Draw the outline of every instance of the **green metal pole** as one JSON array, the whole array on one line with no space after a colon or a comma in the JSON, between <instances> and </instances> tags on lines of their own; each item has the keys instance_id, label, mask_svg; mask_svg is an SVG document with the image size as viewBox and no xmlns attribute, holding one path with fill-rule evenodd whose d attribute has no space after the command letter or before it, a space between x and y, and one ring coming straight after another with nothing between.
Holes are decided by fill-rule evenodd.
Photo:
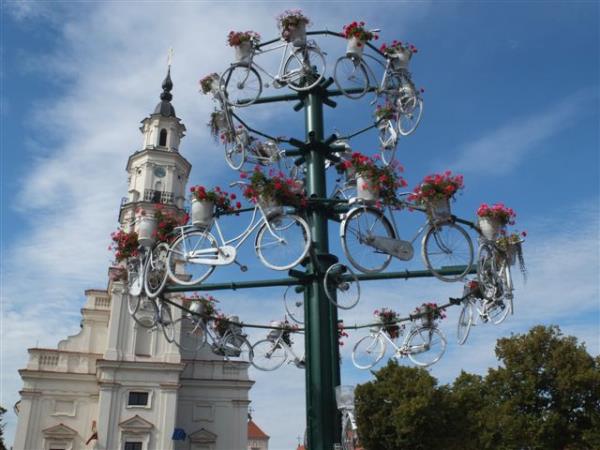
<instances>
[{"instance_id":1,"label":"green metal pole","mask_svg":"<svg viewBox=\"0 0 600 450\"><path fill-rule=\"evenodd\" d=\"M307 422L309 450L332 450L335 442L339 442L340 426L335 400L335 386L339 384L339 353L337 343L337 312L328 300L324 291L321 274L308 284L305 291L306 389ZM322 274L335 259L329 252L328 231L328 220L322 205L318 204L311 209L308 217L316 256ZM308 197L327 198L324 157L316 148L311 146L307 149L306 160L306 188ZM323 141L323 103L321 95L312 91L305 100L305 111L307 140L318 143ZM309 274L317 273L319 268L310 263L308 269Z\"/></svg>"}]
</instances>

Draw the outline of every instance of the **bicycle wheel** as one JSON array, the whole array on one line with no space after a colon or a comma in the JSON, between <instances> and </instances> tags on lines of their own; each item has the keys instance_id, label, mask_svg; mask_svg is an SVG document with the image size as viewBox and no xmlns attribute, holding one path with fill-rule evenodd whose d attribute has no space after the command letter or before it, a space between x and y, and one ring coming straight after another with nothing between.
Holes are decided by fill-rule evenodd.
<instances>
[{"instance_id":1,"label":"bicycle wheel","mask_svg":"<svg viewBox=\"0 0 600 450\"><path fill-rule=\"evenodd\" d=\"M383 125L379 130L379 137L381 152L381 160L386 166L390 164L394 161L396 150L398 142L398 135L393 124L389 119L385 123L385 128Z\"/></svg>"},{"instance_id":2,"label":"bicycle wheel","mask_svg":"<svg viewBox=\"0 0 600 450\"><path fill-rule=\"evenodd\" d=\"M240 170L246 160L246 147L247 137L243 136L242 137L237 131L232 143L226 142L225 145L225 158L227 163L231 169L236 170Z\"/></svg>"},{"instance_id":3,"label":"bicycle wheel","mask_svg":"<svg viewBox=\"0 0 600 450\"><path fill-rule=\"evenodd\" d=\"M256 70L248 64L241 63L235 64L228 68L222 75L220 81L221 90L223 91L226 103L232 106L243 107L253 104L259 97L262 91L262 82L260 76Z\"/></svg>"},{"instance_id":4,"label":"bicycle wheel","mask_svg":"<svg viewBox=\"0 0 600 450\"><path fill-rule=\"evenodd\" d=\"M169 250L169 246L165 243L160 243L153 248L148 256L145 266L144 273L144 289L148 298L156 298L161 292L166 284L168 276L167 265L167 258Z\"/></svg>"},{"instance_id":5,"label":"bicycle wheel","mask_svg":"<svg viewBox=\"0 0 600 450\"><path fill-rule=\"evenodd\" d=\"M169 249L167 263L168 275L175 283L188 286L199 283L208 277L214 270L216 266L207 264L194 262L199 258L206 259L217 259L218 255L218 245L216 240L212 234L207 231L197 230L193 230L184 234L174 241Z\"/></svg>"},{"instance_id":6,"label":"bicycle wheel","mask_svg":"<svg viewBox=\"0 0 600 450\"><path fill-rule=\"evenodd\" d=\"M332 304L342 309L351 309L357 304L360 298L360 285L357 276L348 266L338 263L330 266L326 272L323 281L324 288L326 295ZM347 280L341 279L343 275L347 275L351 278Z\"/></svg>"},{"instance_id":7,"label":"bicycle wheel","mask_svg":"<svg viewBox=\"0 0 600 450\"><path fill-rule=\"evenodd\" d=\"M144 266L144 261L141 256L136 258L130 263L128 263L128 278L127 276L128 291L129 295L136 297L140 295L142 291L144 286L143 282Z\"/></svg>"},{"instance_id":8,"label":"bicycle wheel","mask_svg":"<svg viewBox=\"0 0 600 450\"><path fill-rule=\"evenodd\" d=\"M314 87L323 79L326 66L326 61L320 50L315 47L302 47L294 50L287 59L284 65L282 79L292 89L298 91L307 91Z\"/></svg>"},{"instance_id":9,"label":"bicycle wheel","mask_svg":"<svg viewBox=\"0 0 600 450\"><path fill-rule=\"evenodd\" d=\"M382 212L376 209L368 207L359 207L350 211L350 212L342 222L340 228L340 234L343 251L350 262L355 268L365 273L375 273L384 270L390 263L392 256L376 248L373 243L375 238L379 237L384 238L396 238L393 228L389 221Z\"/></svg>"},{"instance_id":10,"label":"bicycle wheel","mask_svg":"<svg viewBox=\"0 0 600 450\"><path fill-rule=\"evenodd\" d=\"M138 302L134 312L131 315L135 322L142 327L147 328L152 328L157 324L158 320L158 307L156 304L155 300L149 298L142 293L139 297L137 297Z\"/></svg>"},{"instance_id":11,"label":"bicycle wheel","mask_svg":"<svg viewBox=\"0 0 600 450\"><path fill-rule=\"evenodd\" d=\"M364 62L360 58L348 56L341 56L336 62L334 68L334 80L336 85L345 96L352 99L358 99L365 95L369 86L369 80L367 71L364 66Z\"/></svg>"},{"instance_id":12,"label":"bicycle wheel","mask_svg":"<svg viewBox=\"0 0 600 450\"><path fill-rule=\"evenodd\" d=\"M493 301L498 300L502 298L502 285L497 272L494 250L492 246L486 243L482 243L479 248L477 262L477 275L482 294L485 299Z\"/></svg>"},{"instance_id":13,"label":"bicycle wheel","mask_svg":"<svg viewBox=\"0 0 600 450\"><path fill-rule=\"evenodd\" d=\"M473 244L467 232L461 226L451 223L443 223L439 224L431 224L422 241L422 257L425 264L432 274L442 281L451 282L457 281L461 279L470 271L473 261ZM452 275L443 273L439 270L445 267L454 267L457 269L461 269L460 273Z\"/></svg>"},{"instance_id":14,"label":"bicycle wheel","mask_svg":"<svg viewBox=\"0 0 600 450\"><path fill-rule=\"evenodd\" d=\"M354 428L350 417L346 416L345 417L342 428L342 450L356 450L358 443L358 436Z\"/></svg>"},{"instance_id":15,"label":"bicycle wheel","mask_svg":"<svg viewBox=\"0 0 600 450\"><path fill-rule=\"evenodd\" d=\"M484 308L484 310L487 316L488 320L497 325L503 322L511 311L510 302L506 302L502 299L498 299L500 300L488 301Z\"/></svg>"},{"instance_id":16,"label":"bicycle wheel","mask_svg":"<svg viewBox=\"0 0 600 450\"><path fill-rule=\"evenodd\" d=\"M409 359L414 363L420 366L426 367L435 363L443 356L447 345L446 340L442 333L437 328L425 327L419 327L414 329L408 336L405 343Z\"/></svg>"},{"instance_id":17,"label":"bicycle wheel","mask_svg":"<svg viewBox=\"0 0 600 450\"><path fill-rule=\"evenodd\" d=\"M185 351L196 351L204 347L207 341L207 335L203 324L199 321L190 319L188 316L184 315L174 322L175 334L174 343L181 349Z\"/></svg>"},{"instance_id":18,"label":"bicycle wheel","mask_svg":"<svg viewBox=\"0 0 600 450\"><path fill-rule=\"evenodd\" d=\"M248 341L243 335L228 333L221 339L219 346L225 359L230 360L237 360L247 362L251 362L253 357L253 352L252 347Z\"/></svg>"},{"instance_id":19,"label":"bicycle wheel","mask_svg":"<svg viewBox=\"0 0 600 450\"><path fill-rule=\"evenodd\" d=\"M304 324L304 292L296 292L296 286L288 286L284 294L284 306L288 316L295 322L299 324Z\"/></svg>"},{"instance_id":20,"label":"bicycle wheel","mask_svg":"<svg viewBox=\"0 0 600 450\"><path fill-rule=\"evenodd\" d=\"M267 371L277 370L287 359L287 351L282 345L265 338L255 343L252 347L252 357L251 364L256 368L260 370Z\"/></svg>"},{"instance_id":21,"label":"bicycle wheel","mask_svg":"<svg viewBox=\"0 0 600 450\"><path fill-rule=\"evenodd\" d=\"M467 339L472 325L474 310L473 303L469 300L465 300L459 316L457 327L457 340L459 345L463 345Z\"/></svg>"},{"instance_id":22,"label":"bicycle wheel","mask_svg":"<svg viewBox=\"0 0 600 450\"><path fill-rule=\"evenodd\" d=\"M268 218L268 222L265 221L258 231L255 242L255 249L258 257L265 266L274 270L286 270L292 268L302 261L308 252L310 244L310 231L308 225L305 220L293 214L283 214Z\"/></svg>"},{"instance_id":23,"label":"bicycle wheel","mask_svg":"<svg viewBox=\"0 0 600 450\"><path fill-rule=\"evenodd\" d=\"M383 358L385 351L385 344L381 337L377 334L370 334L360 339L355 345L352 352L352 361L355 366L360 369L368 369L374 366Z\"/></svg>"},{"instance_id":24,"label":"bicycle wheel","mask_svg":"<svg viewBox=\"0 0 600 450\"><path fill-rule=\"evenodd\" d=\"M408 136L414 132L419 124L421 119L423 108L423 100L415 95L407 99L401 96L398 102L402 105L399 107L400 111L398 121L398 132L404 136Z\"/></svg>"},{"instance_id":25,"label":"bicycle wheel","mask_svg":"<svg viewBox=\"0 0 600 450\"><path fill-rule=\"evenodd\" d=\"M161 301L161 304L159 310L159 319L158 321L161 326L164 335L166 340L170 343L174 342L175 336L175 329L174 322L172 318L171 307L166 303Z\"/></svg>"}]
</instances>

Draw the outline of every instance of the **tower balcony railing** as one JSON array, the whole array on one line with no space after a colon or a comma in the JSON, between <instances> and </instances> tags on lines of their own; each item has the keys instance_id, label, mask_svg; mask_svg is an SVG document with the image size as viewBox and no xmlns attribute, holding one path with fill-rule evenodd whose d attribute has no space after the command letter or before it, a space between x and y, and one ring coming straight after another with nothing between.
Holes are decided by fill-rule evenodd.
<instances>
[{"instance_id":1,"label":"tower balcony railing","mask_svg":"<svg viewBox=\"0 0 600 450\"><path fill-rule=\"evenodd\" d=\"M144 192L144 201L156 203L161 203L165 204L173 202L174 196L173 192L161 191L154 190L150 189L146 189Z\"/></svg>"}]
</instances>

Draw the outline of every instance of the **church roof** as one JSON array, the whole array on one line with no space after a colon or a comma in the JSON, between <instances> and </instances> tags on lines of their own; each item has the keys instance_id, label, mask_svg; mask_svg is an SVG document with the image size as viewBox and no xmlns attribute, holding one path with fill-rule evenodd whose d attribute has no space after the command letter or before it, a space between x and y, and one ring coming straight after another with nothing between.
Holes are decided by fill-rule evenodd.
<instances>
[{"instance_id":1,"label":"church roof","mask_svg":"<svg viewBox=\"0 0 600 450\"><path fill-rule=\"evenodd\" d=\"M153 114L159 114L166 117L176 117L176 114L173 105L170 103L173 97L171 91L173 88L173 84L170 75L170 67L169 67L167 75L162 84L163 91L160 96L161 101L156 107Z\"/></svg>"},{"instance_id":2,"label":"church roof","mask_svg":"<svg viewBox=\"0 0 600 450\"><path fill-rule=\"evenodd\" d=\"M251 418L248 422L248 439L269 439L269 436L265 433L256 425L252 419Z\"/></svg>"}]
</instances>

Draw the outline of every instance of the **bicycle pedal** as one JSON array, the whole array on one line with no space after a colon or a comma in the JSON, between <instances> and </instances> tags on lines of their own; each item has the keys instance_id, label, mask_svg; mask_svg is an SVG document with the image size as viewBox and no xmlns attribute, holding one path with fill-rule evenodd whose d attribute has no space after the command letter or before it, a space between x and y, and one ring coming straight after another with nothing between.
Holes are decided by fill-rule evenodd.
<instances>
[{"instance_id":1,"label":"bicycle pedal","mask_svg":"<svg viewBox=\"0 0 600 450\"><path fill-rule=\"evenodd\" d=\"M240 269L242 272L246 272L248 271L248 267L246 265L242 265L241 267L240 265Z\"/></svg>"}]
</instances>

